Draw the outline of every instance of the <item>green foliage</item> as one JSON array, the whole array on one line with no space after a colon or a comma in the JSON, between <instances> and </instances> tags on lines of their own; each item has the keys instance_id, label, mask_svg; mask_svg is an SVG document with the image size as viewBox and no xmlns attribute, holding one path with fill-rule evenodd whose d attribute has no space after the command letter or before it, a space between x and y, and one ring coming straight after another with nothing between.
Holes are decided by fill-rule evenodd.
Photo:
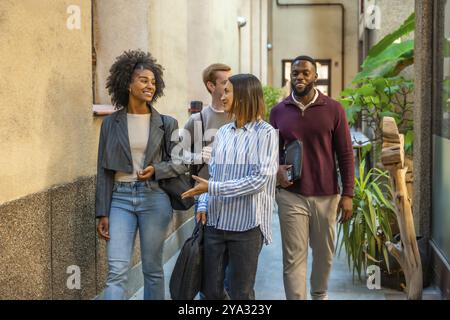
<instances>
[{"instance_id":1,"label":"green foliage","mask_svg":"<svg viewBox=\"0 0 450 320\"><path fill-rule=\"evenodd\" d=\"M414 63L414 40L409 40L398 43L396 40L409 34L414 30L415 15L411 14L398 29L384 37L381 41L371 48L359 72L352 83L355 86L345 89L341 94L340 100L346 111L348 120L351 125L363 120L373 131L374 135L373 141L377 147L375 151L375 159L379 158L382 136L382 120L384 116L389 116L394 118L401 133L405 134L405 146L406 152L412 153L413 134L412 109L414 104L411 100L414 87L414 82L399 76L400 72L408 66ZM388 183L389 173L373 167L366 173L364 160L359 162L359 169L355 182L353 204L353 218L338 227L338 253L344 248L347 254L349 268L361 279L361 275L370 264L380 264L384 261L389 272L389 259L387 250L384 244L392 238L391 222L395 221L395 209L393 205L391 187ZM364 154L373 146L369 146L360 149L359 159L364 159Z\"/></svg>"},{"instance_id":2,"label":"green foliage","mask_svg":"<svg viewBox=\"0 0 450 320\"><path fill-rule=\"evenodd\" d=\"M381 256L389 270L389 261L388 252L384 244L392 239L392 232L390 224L394 219L395 209L392 203L391 188L387 183L390 174L374 167L365 174L365 162L364 160L359 163L359 168L358 175L355 179L355 183L353 203L353 217L348 221L338 226L337 246L339 255L343 247L347 254L348 264L353 272L353 276L357 274L360 280L362 274L366 270L368 265L375 264L381 264Z\"/></svg>"},{"instance_id":3,"label":"green foliage","mask_svg":"<svg viewBox=\"0 0 450 320\"><path fill-rule=\"evenodd\" d=\"M406 35L413 31L415 27L415 15L414 13L409 16L399 28L386 36L374 46L370 49L368 53L368 57L375 57L377 56L391 45L395 41L401 37Z\"/></svg>"},{"instance_id":4,"label":"green foliage","mask_svg":"<svg viewBox=\"0 0 450 320\"><path fill-rule=\"evenodd\" d=\"M407 41L392 44L378 55L373 57L367 57L362 66L362 71L356 75L355 80L360 80L365 78L378 77L390 77L398 75L405 67L414 64L414 40L407 40Z\"/></svg>"},{"instance_id":5,"label":"green foliage","mask_svg":"<svg viewBox=\"0 0 450 320\"><path fill-rule=\"evenodd\" d=\"M445 111L450 112L450 77L446 77L443 82L443 89L442 94L443 104Z\"/></svg>"},{"instance_id":6,"label":"green foliage","mask_svg":"<svg viewBox=\"0 0 450 320\"><path fill-rule=\"evenodd\" d=\"M268 86L264 86L263 88L263 92L264 100L266 107L265 120L268 122L271 109L279 102L281 98L283 93L282 89L272 87Z\"/></svg>"},{"instance_id":7,"label":"green foliage","mask_svg":"<svg viewBox=\"0 0 450 320\"><path fill-rule=\"evenodd\" d=\"M381 145L382 133L382 118L385 116L393 117L396 121L400 132L405 134L405 147L407 152L412 152L412 146L413 128L412 115L413 101L410 101L412 93L414 89L413 81L400 77L385 78L383 77L376 77L372 78L366 78L355 82L358 86L354 88L348 88L341 93L340 101L345 109L349 123L353 125L360 119L366 123L374 132L374 140L378 146Z\"/></svg>"},{"instance_id":8,"label":"green foliage","mask_svg":"<svg viewBox=\"0 0 450 320\"><path fill-rule=\"evenodd\" d=\"M374 132L373 142L375 147L375 158L379 155L382 136L382 120L384 116L389 116L395 119L400 132L405 135L405 149L408 154L412 153L413 136L412 109L414 104L411 100L414 87L414 82L399 76L401 70L414 63L414 40L408 40L396 44L396 40L414 31L415 14L411 14L398 29L387 35L379 42L371 48L362 66L362 70L358 73L352 83L355 86L342 91L340 101L345 108L348 120L351 126L360 120L366 123Z\"/></svg>"},{"instance_id":9,"label":"green foliage","mask_svg":"<svg viewBox=\"0 0 450 320\"><path fill-rule=\"evenodd\" d=\"M360 80L365 78L378 77L391 77L396 76L405 68L413 64L414 62L414 40L406 40L396 44L396 40L400 39L414 31L415 27L415 13L412 13L403 23L398 29L387 35L374 46L370 49L366 58L361 67L363 69L356 75L355 80ZM443 38L443 53L444 57L450 57L450 40L444 37Z\"/></svg>"},{"instance_id":10,"label":"green foliage","mask_svg":"<svg viewBox=\"0 0 450 320\"><path fill-rule=\"evenodd\" d=\"M356 75L355 80L360 80L365 78L380 77L392 77L397 75L406 67L414 63L414 40L409 40L398 43L394 42L398 39L414 31L415 23L415 15L414 13L410 15L398 29L387 35L368 51L368 55L362 65L362 70Z\"/></svg>"}]
</instances>

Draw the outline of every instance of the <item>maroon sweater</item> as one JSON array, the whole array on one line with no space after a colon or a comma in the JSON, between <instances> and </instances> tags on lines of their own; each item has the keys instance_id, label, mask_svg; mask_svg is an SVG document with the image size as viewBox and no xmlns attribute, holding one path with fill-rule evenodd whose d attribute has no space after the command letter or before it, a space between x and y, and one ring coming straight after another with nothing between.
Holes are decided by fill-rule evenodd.
<instances>
[{"instance_id":1,"label":"maroon sweater","mask_svg":"<svg viewBox=\"0 0 450 320\"><path fill-rule=\"evenodd\" d=\"M353 196L354 174L354 158L350 133L344 109L338 102L320 93L317 100L305 110L304 115L290 96L275 106L270 113L270 123L274 128L279 130L280 146L280 161L282 161L281 153L284 145L295 139L301 140L303 144L303 165L301 178L286 190L306 196L326 196L340 193L338 188L337 169L335 155L337 156L342 182L342 195Z\"/></svg>"}]
</instances>

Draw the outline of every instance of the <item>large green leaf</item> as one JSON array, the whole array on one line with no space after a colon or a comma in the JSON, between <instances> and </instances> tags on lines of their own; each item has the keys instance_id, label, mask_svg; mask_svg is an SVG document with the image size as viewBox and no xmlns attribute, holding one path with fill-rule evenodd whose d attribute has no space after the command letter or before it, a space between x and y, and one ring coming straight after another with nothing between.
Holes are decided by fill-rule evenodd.
<instances>
[{"instance_id":1,"label":"large green leaf","mask_svg":"<svg viewBox=\"0 0 450 320\"><path fill-rule=\"evenodd\" d=\"M387 249L384 245L382 248L384 259L385 260L388 271L390 274L390 269L389 258Z\"/></svg>"},{"instance_id":2,"label":"large green leaf","mask_svg":"<svg viewBox=\"0 0 450 320\"><path fill-rule=\"evenodd\" d=\"M400 57L411 57L413 52L410 50L414 48L414 40L408 40L398 43L393 43L383 51L378 54L379 55L373 56L368 56L362 64L362 68L372 68L379 65L381 63L388 61L397 59Z\"/></svg>"},{"instance_id":3,"label":"large green leaf","mask_svg":"<svg viewBox=\"0 0 450 320\"><path fill-rule=\"evenodd\" d=\"M390 224L390 221L394 211L390 210L380 210L379 219L383 234L385 238L385 241L390 241L392 238L392 232Z\"/></svg>"},{"instance_id":4,"label":"large green leaf","mask_svg":"<svg viewBox=\"0 0 450 320\"><path fill-rule=\"evenodd\" d=\"M444 46L443 51L444 57L450 57L450 40L444 37Z\"/></svg>"},{"instance_id":5,"label":"large green leaf","mask_svg":"<svg viewBox=\"0 0 450 320\"><path fill-rule=\"evenodd\" d=\"M376 215L374 205L373 206L372 191L368 189L366 190L368 209L369 207L369 211L370 225L368 222L368 225L370 228L374 236L376 236Z\"/></svg>"},{"instance_id":6,"label":"large green leaf","mask_svg":"<svg viewBox=\"0 0 450 320\"><path fill-rule=\"evenodd\" d=\"M350 125L353 125L356 121L361 110L361 106L359 105L354 105L350 107L346 107L345 110L347 119Z\"/></svg>"},{"instance_id":7,"label":"large green leaf","mask_svg":"<svg viewBox=\"0 0 450 320\"><path fill-rule=\"evenodd\" d=\"M387 48L376 56L368 56L362 66L362 71L356 75L355 80L358 81L365 78L382 77L391 77L397 75L401 70L414 63L414 40L408 40L400 43L393 43Z\"/></svg>"},{"instance_id":8,"label":"large green leaf","mask_svg":"<svg viewBox=\"0 0 450 320\"><path fill-rule=\"evenodd\" d=\"M380 189L376 183L372 183L371 186L375 192L379 201L386 207L392 210L394 210L392 203L390 203L382 193L381 189Z\"/></svg>"},{"instance_id":9,"label":"large green leaf","mask_svg":"<svg viewBox=\"0 0 450 320\"><path fill-rule=\"evenodd\" d=\"M388 77L397 75L406 67L414 63L414 40L409 40L398 43L395 43L396 40L414 31L415 23L415 15L414 13L409 16L399 28L393 32L387 35L369 50L368 54L362 66L362 71L357 74L354 80L356 83L360 80L366 78L372 78L378 76Z\"/></svg>"},{"instance_id":10,"label":"large green leaf","mask_svg":"<svg viewBox=\"0 0 450 320\"><path fill-rule=\"evenodd\" d=\"M373 57L379 54L387 48L396 40L403 36L408 34L414 30L415 26L415 15L414 13L409 16L399 28L393 32L387 35L374 46L369 50L368 55L369 57Z\"/></svg>"},{"instance_id":11,"label":"large green leaf","mask_svg":"<svg viewBox=\"0 0 450 320\"><path fill-rule=\"evenodd\" d=\"M363 96L371 96L375 94L375 90L377 90L371 85L373 84L367 83L369 84L364 84L364 85L356 89L356 93Z\"/></svg>"},{"instance_id":12,"label":"large green leaf","mask_svg":"<svg viewBox=\"0 0 450 320\"><path fill-rule=\"evenodd\" d=\"M405 136L404 147L405 145L405 151L407 152L411 151L413 144L414 132L412 130L408 130Z\"/></svg>"}]
</instances>

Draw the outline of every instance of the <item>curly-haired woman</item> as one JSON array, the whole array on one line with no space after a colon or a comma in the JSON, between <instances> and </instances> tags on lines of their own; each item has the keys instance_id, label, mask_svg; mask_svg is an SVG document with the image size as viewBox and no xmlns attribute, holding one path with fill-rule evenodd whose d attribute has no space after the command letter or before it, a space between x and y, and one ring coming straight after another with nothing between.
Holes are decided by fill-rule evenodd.
<instances>
[{"instance_id":1,"label":"curly-haired woman","mask_svg":"<svg viewBox=\"0 0 450 320\"><path fill-rule=\"evenodd\" d=\"M109 270L104 295L105 299L126 299L127 275L133 254L134 242L137 230L139 230L144 288L144 299L164 299L164 276L162 259L163 245L172 216L172 210L168 195L159 187L158 180L174 177L185 172L187 168L182 164L162 161L165 135L169 153L176 143L171 141L172 132L178 129L178 121L168 116L159 114L152 105L162 95L165 85L163 79L163 69L150 54L139 50L125 52L117 58L110 70L106 85L113 104L118 111L104 119L102 124L99 143L96 194L96 216L99 220L97 230L99 237L107 241L107 253Z\"/></svg>"}]
</instances>

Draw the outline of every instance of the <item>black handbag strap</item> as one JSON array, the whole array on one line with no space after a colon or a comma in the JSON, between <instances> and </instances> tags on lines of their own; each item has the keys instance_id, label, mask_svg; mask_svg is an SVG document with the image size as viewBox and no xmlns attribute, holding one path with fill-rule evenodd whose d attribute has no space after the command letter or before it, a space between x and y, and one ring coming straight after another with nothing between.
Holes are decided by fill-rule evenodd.
<instances>
[{"instance_id":1,"label":"black handbag strap","mask_svg":"<svg viewBox=\"0 0 450 320\"><path fill-rule=\"evenodd\" d=\"M205 226L200 220L199 222L197 222L193 230L192 237L197 237L197 236L201 238L202 239L203 237Z\"/></svg>"},{"instance_id":2,"label":"black handbag strap","mask_svg":"<svg viewBox=\"0 0 450 320\"><path fill-rule=\"evenodd\" d=\"M167 147L168 149L166 138L166 128L164 118L166 118L162 115L160 115L163 123L163 132L164 130L163 139L163 158L165 161L169 161L170 159L169 153Z\"/></svg>"}]
</instances>

